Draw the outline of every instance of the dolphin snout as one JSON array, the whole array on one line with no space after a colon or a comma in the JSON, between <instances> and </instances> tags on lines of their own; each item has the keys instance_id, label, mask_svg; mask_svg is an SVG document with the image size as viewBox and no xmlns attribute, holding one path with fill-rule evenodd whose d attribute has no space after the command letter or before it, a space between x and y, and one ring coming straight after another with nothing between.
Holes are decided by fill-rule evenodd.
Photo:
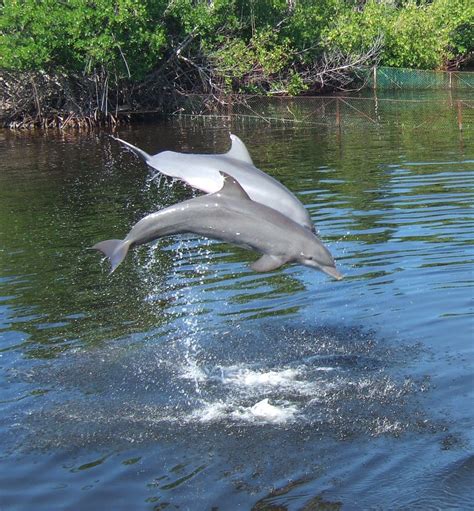
<instances>
[{"instance_id":1,"label":"dolphin snout","mask_svg":"<svg viewBox=\"0 0 474 511\"><path fill-rule=\"evenodd\" d=\"M341 280L343 279L343 275L334 267L330 266L320 266L320 269L325 273L331 276L337 280Z\"/></svg>"},{"instance_id":2,"label":"dolphin snout","mask_svg":"<svg viewBox=\"0 0 474 511\"><path fill-rule=\"evenodd\" d=\"M325 264L320 261L317 262L311 259L307 259L299 260L300 263L323 272L329 275L337 280L342 280L343 276L336 268L331 256L331 264Z\"/></svg>"}]
</instances>

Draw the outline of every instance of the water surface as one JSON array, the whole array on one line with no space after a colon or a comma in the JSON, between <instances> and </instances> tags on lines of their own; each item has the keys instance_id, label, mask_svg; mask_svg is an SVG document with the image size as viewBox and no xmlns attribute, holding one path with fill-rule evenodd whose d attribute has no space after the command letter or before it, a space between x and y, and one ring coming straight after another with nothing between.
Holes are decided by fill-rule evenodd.
<instances>
[{"instance_id":1,"label":"water surface","mask_svg":"<svg viewBox=\"0 0 474 511\"><path fill-rule=\"evenodd\" d=\"M192 196L193 191L164 179L151 180L146 166L104 134L0 134L0 390L0 509L223 509L470 509L474 508L473 398L473 225L472 202L474 159L469 131L460 132L455 122L414 129L405 122L353 123L346 117L343 127L183 118L121 129L118 135L152 153L166 149L197 152L227 151L229 129L245 140L255 163L290 187L308 208L322 238L336 258L345 279L339 283L309 268L292 266L267 274L255 274L247 267L257 256L248 251L192 236L168 238L134 251L112 276L98 254L86 249L99 240L124 236L134 222L150 212ZM399 114L410 119L420 114L404 105ZM310 115L316 107L304 102L297 111Z\"/></svg>"}]
</instances>

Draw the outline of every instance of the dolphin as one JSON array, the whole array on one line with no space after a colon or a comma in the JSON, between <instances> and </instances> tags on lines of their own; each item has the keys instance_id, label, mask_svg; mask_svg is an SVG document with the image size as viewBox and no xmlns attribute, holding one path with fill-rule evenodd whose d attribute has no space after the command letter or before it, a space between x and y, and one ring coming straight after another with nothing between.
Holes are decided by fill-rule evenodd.
<instances>
[{"instance_id":1,"label":"dolphin","mask_svg":"<svg viewBox=\"0 0 474 511\"><path fill-rule=\"evenodd\" d=\"M146 216L135 224L123 240L113 239L97 243L92 248L102 252L110 259L112 273L124 259L131 247L147 243L164 236L189 232L252 249L263 255L249 266L255 271L265 272L274 270L287 263L298 263L321 271L339 280L343 277L336 269L334 260L330 252L312 232L276 210L254 201L233 177L221 172L224 183L222 189L217 192L187 200Z\"/></svg>"},{"instance_id":2,"label":"dolphin","mask_svg":"<svg viewBox=\"0 0 474 511\"><path fill-rule=\"evenodd\" d=\"M221 154L191 154L167 151L151 155L126 141L116 137L111 137L124 145L145 161L151 167L168 176L176 178L185 182L192 187L200 190L208 194L218 192L223 185L222 171L235 178L245 190L252 200L278 210L291 219L314 232L314 227L308 212L294 194L278 181L262 171L255 167L245 144L236 136L231 134L231 147L228 152Z\"/></svg>"}]
</instances>

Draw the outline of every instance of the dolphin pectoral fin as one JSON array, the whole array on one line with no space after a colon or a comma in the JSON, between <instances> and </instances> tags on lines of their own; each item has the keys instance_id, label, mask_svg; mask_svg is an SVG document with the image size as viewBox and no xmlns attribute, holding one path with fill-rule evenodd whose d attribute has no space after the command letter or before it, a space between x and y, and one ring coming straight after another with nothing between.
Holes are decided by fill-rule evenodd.
<instances>
[{"instance_id":1,"label":"dolphin pectoral fin","mask_svg":"<svg viewBox=\"0 0 474 511\"><path fill-rule=\"evenodd\" d=\"M242 140L235 135L231 134L230 136L231 140L231 149L223 155L252 165L254 164L249 153L245 145Z\"/></svg>"},{"instance_id":2,"label":"dolphin pectoral fin","mask_svg":"<svg viewBox=\"0 0 474 511\"><path fill-rule=\"evenodd\" d=\"M224 172L219 171L220 175L224 178L224 182L222 188L216 193L223 197L227 197L242 200L252 200L235 178Z\"/></svg>"},{"instance_id":3,"label":"dolphin pectoral fin","mask_svg":"<svg viewBox=\"0 0 474 511\"><path fill-rule=\"evenodd\" d=\"M265 272L272 271L278 268L287 262L285 259L277 256L269 255L266 254L250 265L251 269L258 272Z\"/></svg>"},{"instance_id":4,"label":"dolphin pectoral fin","mask_svg":"<svg viewBox=\"0 0 474 511\"><path fill-rule=\"evenodd\" d=\"M111 135L111 137L115 140L116 140L125 146L129 149L146 162L149 162L151 155L150 155L144 151L126 141L119 138Z\"/></svg>"},{"instance_id":5,"label":"dolphin pectoral fin","mask_svg":"<svg viewBox=\"0 0 474 511\"><path fill-rule=\"evenodd\" d=\"M119 264L123 261L127 254L131 244L131 241L128 241L113 239L97 243L91 248L101 251L109 260L111 264L111 273L117 268Z\"/></svg>"}]
</instances>

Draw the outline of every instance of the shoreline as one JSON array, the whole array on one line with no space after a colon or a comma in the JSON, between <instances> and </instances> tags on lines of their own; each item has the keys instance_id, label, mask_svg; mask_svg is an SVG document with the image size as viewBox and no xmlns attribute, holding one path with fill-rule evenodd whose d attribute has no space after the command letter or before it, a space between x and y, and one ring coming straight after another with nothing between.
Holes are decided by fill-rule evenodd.
<instances>
[{"instance_id":1,"label":"shoreline","mask_svg":"<svg viewBox=\"0 0 474 511\"><path fill-rule=\"evenodd\" d=\"M474 71L437 71L379 67L373 66L358 74L353 83L358 85L351 90L331 90L293 95L283 94L260 94L248 95L234 93L219 97L208 94L155 90L156 83L140 89L140 84L120 83L114 88L100 89L99 84L90 77L60 74L54 75L36 72L22 73L0 72L0 128L14 130L65 130L69 129L90 130L101 128L111 129L140 122L147 122L174 115L209 116L217 115L227 117L248 112L258 114L252 107L251 103L281 100L289 101L300 99L338 97L368 92L375 97L390 91L398 93L410 92L445 91L451 94L467 91L469 95L474 89Z\"/></svg>"}]
</instances>

